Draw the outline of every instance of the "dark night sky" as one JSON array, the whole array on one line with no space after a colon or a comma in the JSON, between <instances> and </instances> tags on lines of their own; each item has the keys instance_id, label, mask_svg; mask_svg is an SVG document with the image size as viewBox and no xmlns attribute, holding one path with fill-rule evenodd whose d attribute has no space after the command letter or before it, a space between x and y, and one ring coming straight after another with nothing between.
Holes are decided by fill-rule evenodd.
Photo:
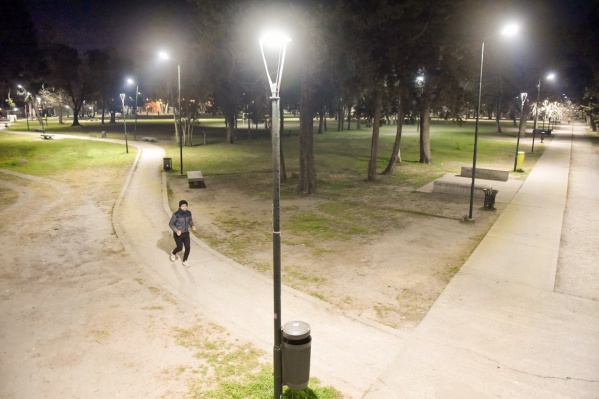
<instances>
[{"instance_id":1,"label":"dark night sky","mask_svg":"<svg viewBox=\"0 0 599 399\"><path fill-rule=\"evenodd\" d=\"M121 53L138 62L155 58L158 49L164 49L181 58L190 50L184 45L193 41L191 23L196 11L187 0L24 0L30 11L36 28L42 38L47 37L74 47L81 51L114 47ZM596 4L599 0L546 0L508 1L498 3L515 10L515 15L525 17L531 37L525 38L530 44L527 56L532 59L537 58L536 64L559 64L559 58L567 51L570 44L558 35L551 37L551 32L563 32L572 30L588 19L588 13L591 5ZM230 23L240 22L243 17L238 18L232 17ZM592 42L585 45L593 46ZM544 53L549 48L549 54Z\"/></svg>"},{"instance_id":2,"label":"dark night sky","mask_svg":"<svg viewBox=\"0 0 599 399\"><path fill-rule=\"evenodd\" d=\"M111 47L128 51L153 44L164 45L176 39L177 35L186 34L191 30L187 28L188 20L194 13L194 7L185 0L127 0L26 0L26 4L31 13L36 27L42 35L56 33L61 41L81 50ZM560 24L578 25L586 16L589 6L598 0L541 0L532 2L540 4L544 15L538 15L544 25L554 26ZM530 2L518 2L516 6L525 10Z\"/></svg>"},{"instance_id":3,"label":"dark night sky","mask_svg":"<svg viewBox=\"0 0 599 399\"><path fill-rule=\"evenodd\" d=\"M150 48L169 46L188 31L189 18L193 13L193 8L186 0L148 0L144 1L134 0L123 1L107 0L27 0L26 4L30 11L36 28L41 36L47 35L82 51L93 49L103 49L113 47L121 52L136 55Z\"/></svg>"}]
</instances>

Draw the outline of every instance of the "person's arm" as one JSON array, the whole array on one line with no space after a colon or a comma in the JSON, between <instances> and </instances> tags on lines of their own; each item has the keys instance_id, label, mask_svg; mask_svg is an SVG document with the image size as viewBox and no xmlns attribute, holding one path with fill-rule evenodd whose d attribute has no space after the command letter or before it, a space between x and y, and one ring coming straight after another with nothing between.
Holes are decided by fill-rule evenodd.
<instances>
[{"instance_id":1,"label":"person's arm","mask_svg":"<svg viewBox=\"0 0 599 399\"><path fill-rule=\"evenodd\" d=\"M176 220L177 219L175 214L173 214L169 222L169 226L174 233L176 233L179 231L175 224Z\"/></svg>"},{"instance_id":2,"label":"person's arm","mask_svg":"<svg viewBox=\"0 0 599 399\"><path fill-rule=\"evenodd\" d=\"M189 224L190 225L192 230L195 231L196 231L196 229L193 219L192 215L190 215Z\"/></svg>"}]
</instances>

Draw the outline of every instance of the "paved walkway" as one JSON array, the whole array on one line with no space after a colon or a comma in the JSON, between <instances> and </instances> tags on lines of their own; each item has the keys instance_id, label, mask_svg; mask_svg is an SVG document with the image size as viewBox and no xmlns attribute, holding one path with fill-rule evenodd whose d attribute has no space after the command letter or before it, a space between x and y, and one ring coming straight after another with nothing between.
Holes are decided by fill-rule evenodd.
<instances>
[{"instance_id":1,"label":"paved walkway","mask_svg":"<svg viewBox=\"0 0 599 399\"><path fill-rule=\"evenodd\" d=\"M597 242L599 235L599 155L585 136L583 126L566 126L549 142L544 142L547 149L514 198L460 271L452 280L418 327L403 343L392 363L373 385L364 397L368 399L411 398L599 398L599 254ZM569 237L567 252L560 250L562 237ZM560 283L556 292L556 274L559 268Z\"/></svg>"}]
</instances>

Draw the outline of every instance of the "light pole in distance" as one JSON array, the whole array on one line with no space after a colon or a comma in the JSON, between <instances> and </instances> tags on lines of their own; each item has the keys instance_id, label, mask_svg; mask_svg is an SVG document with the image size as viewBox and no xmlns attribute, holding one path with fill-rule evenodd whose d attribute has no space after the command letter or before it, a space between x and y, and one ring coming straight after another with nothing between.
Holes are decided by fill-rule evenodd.
<instances>
[{"instance_id":1,"label":"light pole in distance","mask_svg":"<svg viewBox=\"0 0 599 399\"><path fill-rule=\"evenodd\" d=\"M120 93L120 97L122 102L122 111L124 126L124 130L126 146L126 153L128 153L128 138L126 125L126 121L125 110L124 101L126 94L124 93Z\"/></svg>"},{"instance_id":2,"label":"light pole in distance","mask_svg":"<svg viewBox=\"0 0 599 399\"><path fill-rule=\"evenodd\" d=\"M129 78L128 77L127 82L128 84L132 84L135 83L136 85L135 104L135 115L134 134L134 140L136 140L136 129L137 124L138 104L138 95L139 93L138 88L138 84L137 80L134 81L133 79Z\"/></svg>"},{"instance_id":3,"label":"light pole in distance","mask_svg":"<svg viewBox=\"0 0 599 399\"><path fill-rule=\"evenodd\" d=\"M169 56L167 52L162 51L158 53L160 58L166 60L172 60L177 62L178 82L178 93L179 115L178 122L179 136L180 158L180 174L183 175L183 136L181 116L182 112L181 97L181 74L180 61Z\"/></svg>"},{"instance_id":4,"label":"light pole in distance","mask_svg":"<svg viewBox=\"0 0 599 399\"><path fill-rule=\"evenodd\" d=\"M537 128L538 116L540 109L539 104L540 106L540 101L541 85L542 79L540 78L537 85L537 96L536 109L534 122L533 127L533 137L532 144L531 153L534 153L535 136ZM554 80L556 75L553 73L549 73L546 77L547 80Z\"/></svg>"}]
</instances>

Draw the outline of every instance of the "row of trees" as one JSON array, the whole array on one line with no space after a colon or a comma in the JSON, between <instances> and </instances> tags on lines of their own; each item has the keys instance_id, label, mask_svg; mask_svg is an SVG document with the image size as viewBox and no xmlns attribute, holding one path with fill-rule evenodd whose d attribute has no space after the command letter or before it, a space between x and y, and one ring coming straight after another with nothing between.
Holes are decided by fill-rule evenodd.
<instances>
[{"instance_id":1,"label":"row of trees","mask_svg":"<svg viewBox=\"0 0 599 399\"><path fill-rule=\"evenodd\" d=\"M293 41L289 46L281 98L300 109L300 164L298 192L309 194L315 191L315 176L313 151L314 117L334 113L340 130L354 109L358 124L362 116L373 120L371 153L367 174L368 181L376 178L380 119L391 112L396 113L398 122L395 144L384 173L392 173L400 159L403 114L418 115L420 123L420 163L432 163L429 131L431 110L444 110L445 116L459 120L475 109L480 61L480 47L483 40L487 42L483 88L483 112L495 116L500 131L499 119L507 114L515 120L518 113L526 120L531 109L530 99L536 100L536 82L551 68L559 68L563 73L560 87L564 87L568 70L581 69L581 56L574 31L553 17L544 1L527 2L524 6L512 1L452 0L407 0L400 2L377 0L367 2L356 0L306 0L301 2L258 0L194 0L198 13L195 23L198 29L196 54L201 54L202 72L217 104L227 116L230 142L234 140L232 118L242 106L243 94L253 93L250 98L267 98L267 85L259 74L262 67L256 44L262 27L283 26ZM528 29L514 42L508 44L497 38L500 24L511 18L519 19ZM521 92L531 93L522 111L519 98ZM544 85L543 100L553 91L551 86ZM576 76L590 75L584 64L584 73Z\"/></svg>"},{"instance_id":2,"label":"row of trees","mask_svg":"<svg viewBox=\"0 0 599 399\"><path fill-rule=\"evenodd\" d=\"M562 76L575 75L577 92L588 85L586 104L589 114L595 118L597 98L591 84L596 54L578 43L593 30L592 15L574 31L568 31L565 26L534 23L535 18L544 19L548 11L541 0L527 3L526 9L518 8L517 2L476 0L406 0L399 2L384 0L306 0L301 2L273 0L194 0L196 15L184 22L193 33L176 56L182 67L183 102L179 107L173 93L176 89L175 73L170 78L147 78L143 89L154 98L165 98L186 121L181 128L175 123L176 137L190 146L195 118L200 110L220 112L225 116L228 142L235 143L237 114L244 111L256 121L268 113L268 89L258 46L259 36L263 28L282 25L293 40L289 47L281 94L283 108L300 111L300 163L298 193L311 194L317 189L313 150L314 118L320 118L318 133L322 133L327 115L335 115L338 129L350 128L352 112L359 128L361 119L372 120L372 136L368 180L376 179L380 120L396 113L397 127L395 143L383 174L392 173L400 159L403 116L420 116L420 163L432 163L429 132L431 109L455 120L472 114L476 104L481 42L487 42L483 88L483 112L496 118L498 131L500 117L507 115L515 120L518 113L527 118L531 103L520 110L519 92L527 91L530 99L536 99L536 84L547 68L559 66ZM137 59L138 66L111 50L94 50L81 54L69 47L46 38L37 41L21 0L17 0L14 7L15 35L6 39L21 51L8 51L1 70L3 98L11 99L10 86L20 79L43 93L48 102L68 102L77 116L85 100L97 103L100 110L111 109L123 83L123 71L140 71L149 59ZM509 46L496 37L500 22L515 15L527 23L528 31ZM542 99L552 91L545 84ZM557 37L574 39L558 41Z\"/></svg>"}]
</instances>

